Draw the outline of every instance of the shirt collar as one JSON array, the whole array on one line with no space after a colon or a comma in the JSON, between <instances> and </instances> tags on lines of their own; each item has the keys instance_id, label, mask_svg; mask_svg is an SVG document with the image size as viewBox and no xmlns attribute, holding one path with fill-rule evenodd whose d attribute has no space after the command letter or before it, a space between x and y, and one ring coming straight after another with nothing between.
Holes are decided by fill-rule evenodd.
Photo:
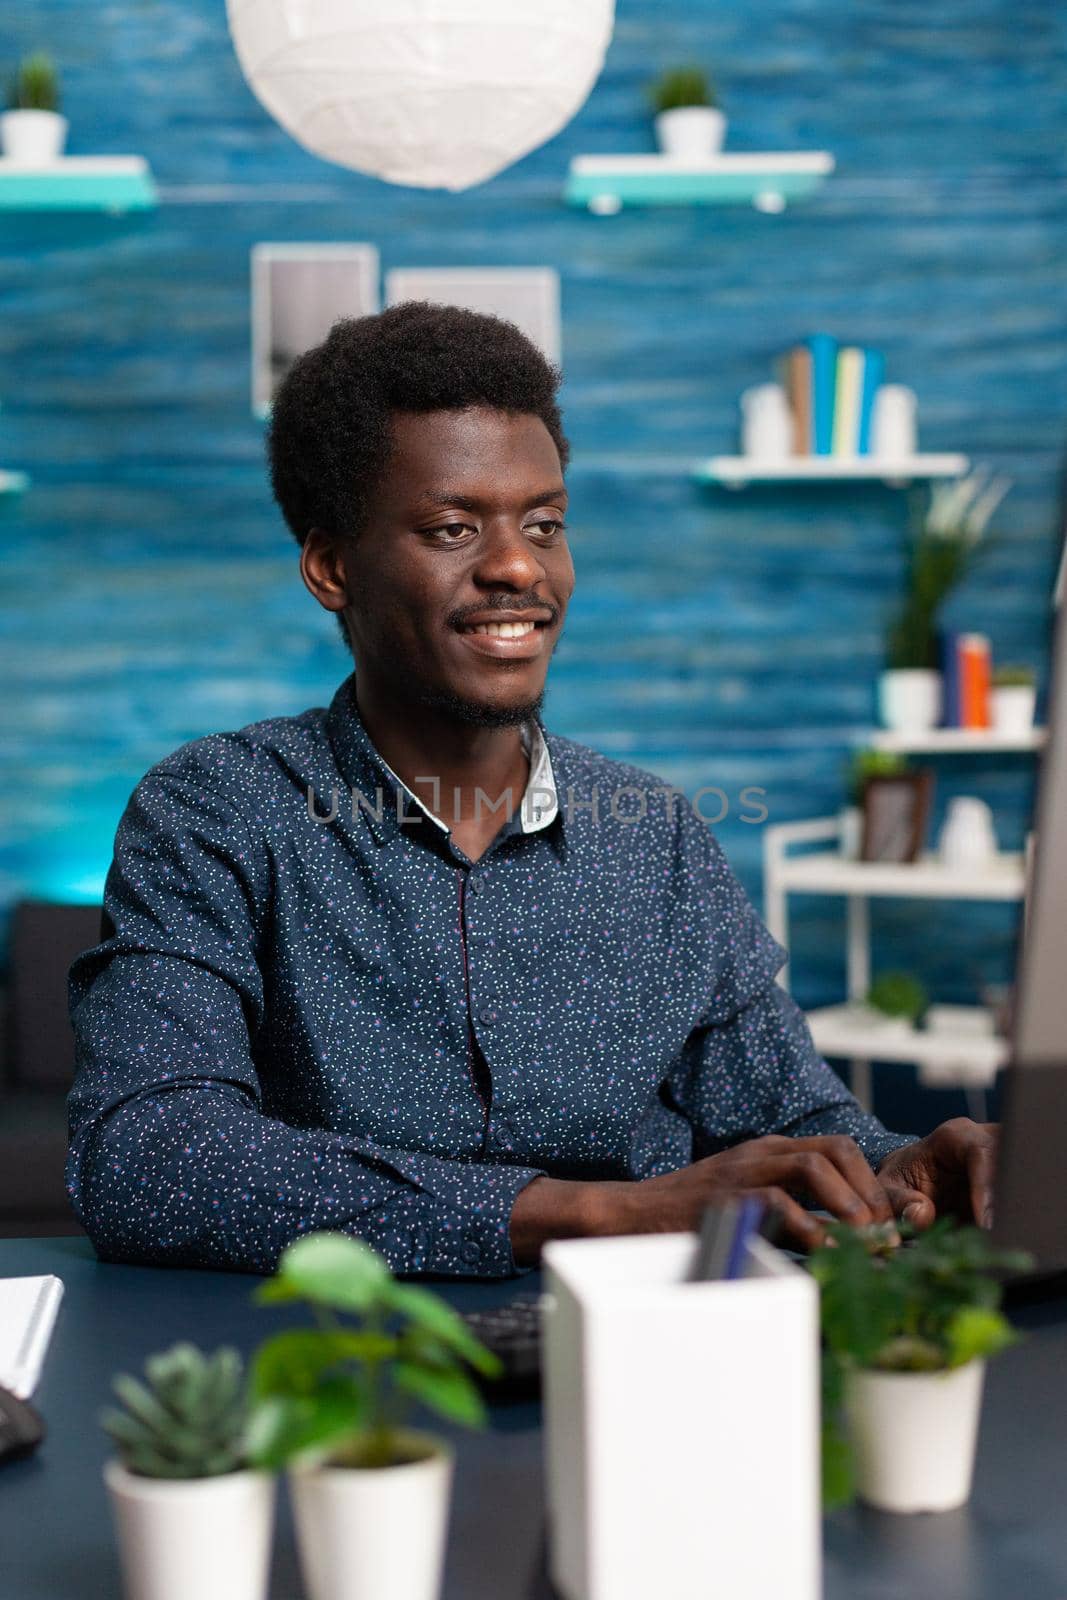
<instances>
[{"instance_id":1,"label":"shirt collar","mask_svg":"<svg viewBox=\"0 0 1067 1600\"><path fill-rule=\"evenodd\" d=\"M360 716L356 696L356 675L354 671L338 687L327 710L326 725L336 764L350 794L339 798L338 805L354 816L363 815L376 840L382 844L410 823L401 823L400 816L411 815L412 805L446 836L450 830L397 775L375 748ZM521 804L507 831L529 833L546 829L560 814L558 793L550 752L541 724L535 719L521 725L521 737L531 768Z\"/></svg>"}]
</instances>

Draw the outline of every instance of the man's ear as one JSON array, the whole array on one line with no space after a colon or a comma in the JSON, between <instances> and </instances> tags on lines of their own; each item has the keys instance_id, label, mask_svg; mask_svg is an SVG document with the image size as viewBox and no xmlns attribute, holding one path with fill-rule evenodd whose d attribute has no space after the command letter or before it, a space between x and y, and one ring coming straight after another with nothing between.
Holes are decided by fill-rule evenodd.
<instances>
[{"instance_id":1,"label":"man's ear","mask_svg":"<svg viewBox=\"0 0 1067 1600\"><path fill-rule=\"evenodd\" d=\"M308 534L302 546L299 565L304 584L323 608L340 613L349 603L346 575L340 541L324 530L314 527Z\"/></svg>"}]
</instances>

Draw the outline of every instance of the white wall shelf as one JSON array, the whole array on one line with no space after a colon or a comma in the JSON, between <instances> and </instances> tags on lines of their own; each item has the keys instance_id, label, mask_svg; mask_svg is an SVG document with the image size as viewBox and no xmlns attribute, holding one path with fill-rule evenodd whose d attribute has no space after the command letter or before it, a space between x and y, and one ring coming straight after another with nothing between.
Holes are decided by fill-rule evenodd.
<instances>
[{"instance_id":1,"label":"white wall shelf","mask_svg":"<svg viewBox=\"0 0 1067 1600\"><path fill-rule=\"evenodd\" d=\"M929 1086L962 1086L986 1088L993 1084L997 1071L1007 1063L1010 1046L1005 1038L991 1034L986 1036L964 1027L957 1032L935 1031L909 1026L887 1026L862 1005L850 1002L808 1011L807 1018L815 1044L821 1054L838 1058L883 1061L918 1065L920 1081ZM976 1020L985 1015L983 1007L972 1007Z\"/></svg>"},{"instance_id":2,"label":"white wall shelf","mask_svg":"<svg viewBox=\"0 0 1067 1600\"><path fill-rule=\"evenodd\" d=\"M0 210L33 211L89 211L118 213L155 208L158 203L158 195L152 175L144 158L137 156L95 157L89 155L62 158L45 166L30 166L0 157Z\"/></svg>"},{"instance_id":3,"label":"white wall shelf","mask_svg":"<svg viewBox=\"0 0 1067 1600\"><path fill-rule=\"evenodd\" d=\"M883 729L874 731L869 740L870 747L889 752L924 754L957 754L1031 752L1041 749L1046 742L1047 728L1035 727L1023 736L1001 733L993 729L953 728L937 728L921 733L909 734Z\"/></svg>"},{"instance_id":4,"label":"white wall shelf","mask_svg":"<svg viewBox=\"0 0 1067 1600\"><path fill-rule=\"evenodd\" d=\"M700 161L652 154L578 156L571 162L564 191L565 202L601 215L614 215L626 206L750 204L767 213L780 213L788 203L811 195L834 169L834 159L828 152L813 152L719 154Z\"/></svg>"},{"instance_id":5,"label":"white wall shelf","mask_svg":"<svg viewBox=\"0 0 1067 1600\"><path fill-rule=\"evenodd\" d=\"M6 470L0 469L0 496L14 496L22 494L28 489L30 481L28 475L20 471Z\"/></svg>"},{"instance_id":6,"label":"white wall shelf","mask_svg":"<svg viewBox=\"0 0 1067 1600\"><path fill-rule=\"evenodd\" d=\"M921 1082L977 1090L989 1086L1006 1057L1006 1041L968 1026L936 1033L920 1029L894 1029L875 1019L863 1003L871 987L870 898L887 897L1009 902L1026 900L1029 853L1001 853L983 867L965 871L947 867L931 854L909 865L855 861L826 846L840 842L839 817L768 826L764 835L764 905L766 925L773 936L789 950L788 896L797 892L845 896L847 904L846 967L847 1003L815 1010L808 1017L816 1046L822 1053L850 1061L852 1089L861 1103L869 1108L872 1096L871 1061L902 1061L918 1064ZM778 979L788 987L788 962ZM796 847L824 846L792 854Z\"/></svg>"},{"instance_id":7,"label":"white wall shelf","mask_svg":"<svg viewBox=\"0 0 1067 1600\"><path fill-rule=\"evenodd\" d=\"M698 464L693 472L697 481L738 490L754 484L821 482L879 481L891 486L904 486L918 480L959 477L967 472L970 464L967 455L956 453L920 454L897 458L869 456L795 456L772 461L743 456L718 456Z\"/></svg>"}]
</instances>

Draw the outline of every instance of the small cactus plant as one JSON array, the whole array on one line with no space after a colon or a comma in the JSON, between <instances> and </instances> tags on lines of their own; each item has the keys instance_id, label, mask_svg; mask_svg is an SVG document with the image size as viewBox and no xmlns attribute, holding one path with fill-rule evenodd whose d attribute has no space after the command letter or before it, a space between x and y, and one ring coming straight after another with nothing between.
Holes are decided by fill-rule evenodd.
<instances>
[{"instance_id":1,"label":"small cactus plant","mask_svg":"<svg viewBox=\"0 0 1067 1600\"><path fill-rule=\"evenodd\" d=\"M145 1366L146 1384L127 1374L116 1375L112 1386L125 1408L104 1410L99 1422L115 1445L122 1465L134 1475L164 1479L195 1479L219 1476L244 1468L247 1414L242 1362L237 1351L223 1346L208 1357L190 1343L180 1343L147 1359Z\"/></svg>"}]
</instances>

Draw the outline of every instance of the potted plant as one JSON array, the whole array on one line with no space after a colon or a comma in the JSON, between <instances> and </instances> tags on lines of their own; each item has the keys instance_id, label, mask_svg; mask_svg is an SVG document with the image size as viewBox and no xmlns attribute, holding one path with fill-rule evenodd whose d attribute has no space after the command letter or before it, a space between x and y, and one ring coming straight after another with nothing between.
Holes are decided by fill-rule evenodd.
<instances>
[{"instance_id":1,"label":"potted plant","mask_svg":"<svg viewBox=\"0 0 1067 1600\"><path fill-rule=\"evenodd\" d=\"M248 1417L241 1359L236 1351L225 1347L207 1357L190 1344L179 1343L145 1362L145 1382L121 1373L112 1384L124 1406L103 1412L101 1422L117 1450L104 1473L115 1519L127 1600L263 1600L267 1586L275 1487L271 1474L250 1469L244 1444Z\"/></svg>"},{"instance_id":2,"label":"potted plant","mask_svg":"<svg viewBox=\"0 0 1067 1600\"><path fill-rule=\"evenodd\" d=\"M897 752L881 750L872 747L855 750L850 757L846 773L847 804L839 812L840 829L839 840L840 853L850 859L857 859L860 853L862 834L862 811L864 791L868 778L893 777L909 770L907 759Z\"/></svg>"},{"instance_id":3,"label":"potted plant","mask_svg":"<svg viewBox=\"0 0 1067 1600\"><path fill-rule=\"evenodd\" d=\"M57 160L63 152L69 123L58 111L59 101L58 75L52 59L43 52L36 52L22 60L13 78L9 93L9 109L0 118L0 145L6 158L24 165L43 166Z\"/></svg>"},{"instance_id":4,"label":"potted plant","mask_svg":"<svg viewBox=\"0 0 1067 1600\"><path fill-rule=\"evenodd\" d=\"M306 1235L283 1252L275 1278L255 1294L262 1303L301 1303L310 1308L316 1325L282 1332L268 1339L256 1352L252 1366L252 1456L264 1468L288 1467L301 1569L310 1600L434 1600L440 1588L451 1487L452 1451L445 1440L408 1427L405 1415L415 1402L463 1426L481 1426L486 1411L469 1369L495 1377L501 1368L496 1358L471 1336L461 1318L429 1290L396 1281L385 1261L362 1242L335 1232Z\"/></svg>"},{"instance_id":5,"label":"potted plant","mask_svg":"<svg viewBox=\"0 0 1067 1600\"><path fill-rule=\"evenodd\" d=\"M970 569L991 516L1011 485L1007 478L991 478L984 468L954 482L937 486L930 493L924 510L913 508L906 548L904 593L887 635L887 667L879 680L879 713L883 726L912 735L937 726L941 713L941 685L938 631L940 615L945 602Z\"/></svg>"},{"instance_id":6,"label":"potted plant","mask_svg":"<svg viewBox=\"0 0 1067 1600\"><path fill-rule=\"evenodd\" d=\"M875 1013L874 1023L895 1032L907 1032L916 1026L929 1005L928 993L922 983L912 975L901 971L887 971L876 978L869 988L865 1003L868 1010Z\"/></svg>"},{"instance_id":7,"label":"potted plant","mask_svg":"<svg viewBox=\"0 0 1067 1600\"><path fill-rule=\"evenodd\" d=\"M658 145L663 154L680 159L702 160L717 154L722 148L726 127L726 118L720 107L716 89L700 66L688 66L666 70L650 87L649 96L655 115L654 122Z\"/></svg>"},{"instance_id":8,"label":"potted plant","mask_svg":"<svg viewBox=\"0 0 1067 1600\"><path fill-rule=\"evenodd\" d=\"M1031 667L1023 665L1006 665L995 669L992 679L991 711L993 729L1006 736L1024 738L1033 730L1036 702L1036 675Z\"/></svg>"},{"instance_id":9,"label":"potted plant","mask_svg":"<svg viewBox=\"0 0 1067 1600\"><path fill-rule=\"evenodd\" d=\"M906 1249L889 1242L884 1229L827 1224L827 1242L812 1253L809 1266L820 1287L823 1342L823 1449L824 1499L828 1507L845 1503L855 1494L879 1509L898 1512L941 1511L963 1505L970 1493L986 1360L1016 1340L999 1308L1001 1290L994 1270L1029 1266L1027 1255L995 1251L980 1228L958 1226L947 1216L916 1236L901 1222Z\"/></svg>"}]
</instances>

